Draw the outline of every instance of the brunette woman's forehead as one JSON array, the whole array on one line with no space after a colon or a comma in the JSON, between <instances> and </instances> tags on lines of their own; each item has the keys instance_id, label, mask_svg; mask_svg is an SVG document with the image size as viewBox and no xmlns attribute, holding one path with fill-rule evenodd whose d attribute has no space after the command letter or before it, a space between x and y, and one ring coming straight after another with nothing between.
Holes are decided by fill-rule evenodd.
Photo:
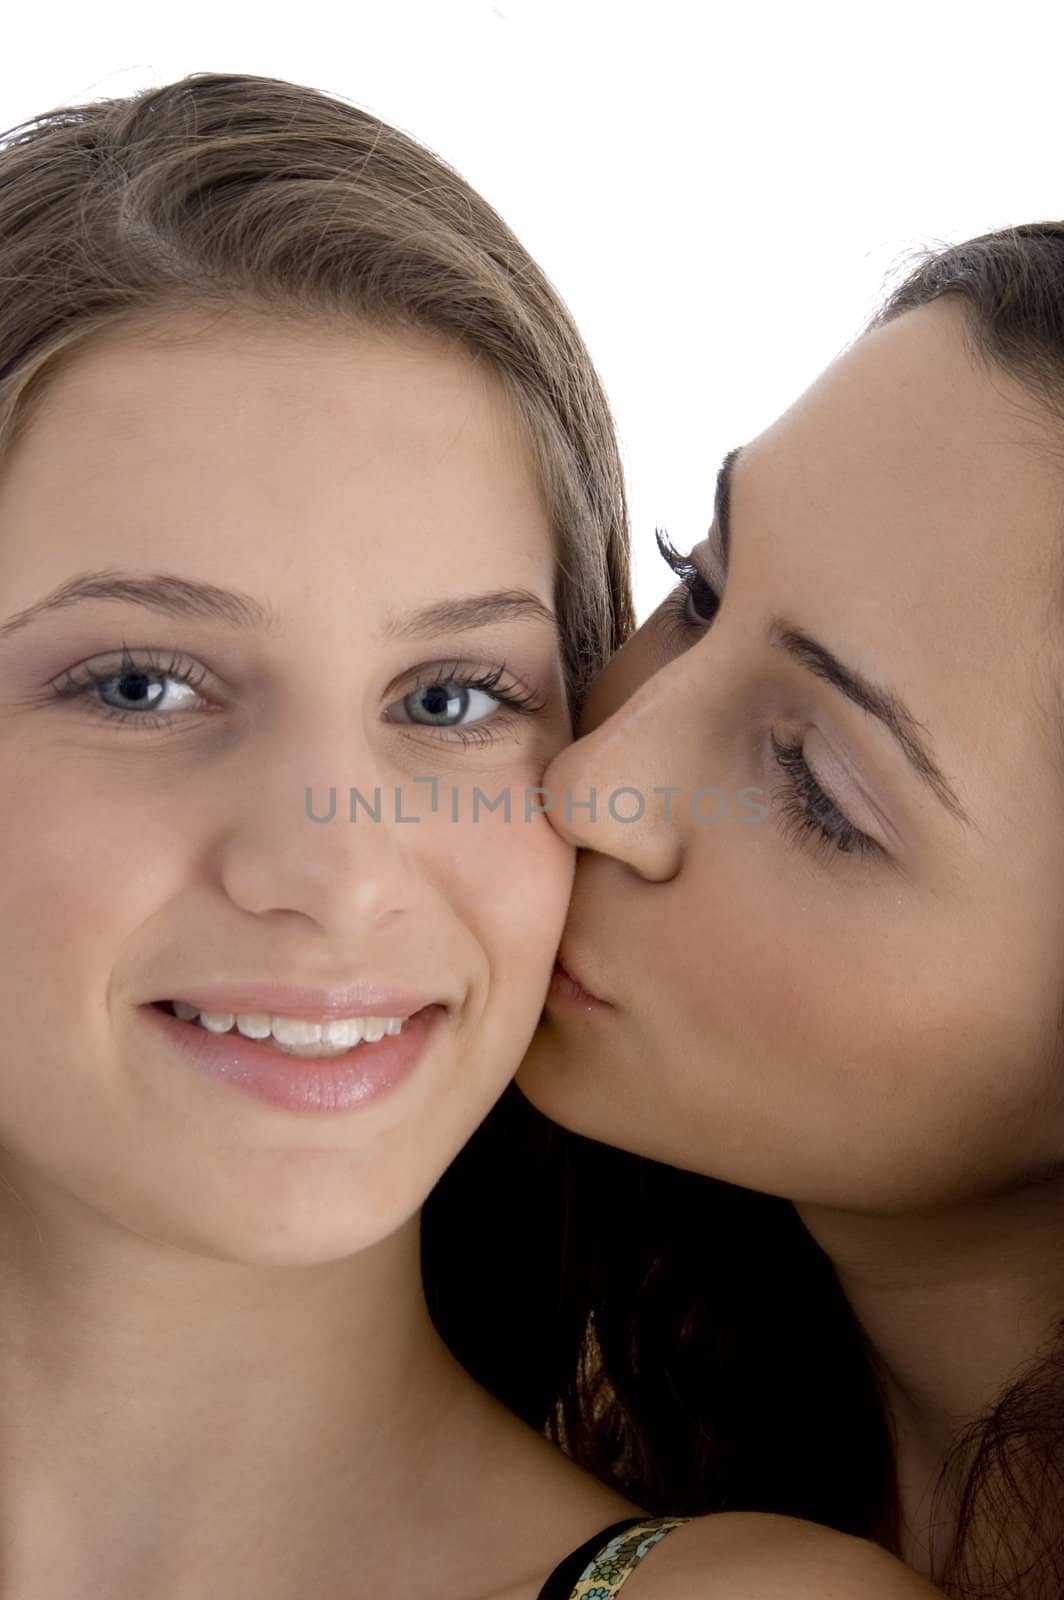
<instances>
[{"instance_id":1,"label":"brunette woman's forehead","mask_svg":"<svg viewBox=\"0 0 1064 1600\"><path fill-rule=\"evenodd\" d=\"M976 359L965 337L961 309L941 302L909 312L864 336L830 366L793 406L730 464L726 496L734 525L735 503L772 503L774 526L809 532L802 545L803 563L813 577L826 574L845 546L887 566L904 558L914 581L925 568L940 567L952 580L947 597L963 605L965 580L985 585L996 603L1007 595L1040 606L1059 564L1064 517L1064 466L1051 447L1053 421L1016 380Z\"/></svg>"},{"instance_id":2,"label":"brunette woman's forehead","mask_svg":"<svg viewBox=\"0 0 1064 1600\"><path fill-rule=\"evenodd\" d=\"M921 746L909 745L944 797L965 793L965 767L987 730L1026 720L1026 760L1042 737L1064 630L1064 471L1048 442L1049 417L1018 382L979 359L965 335L961 309L940 302L905 314L859 339L772 426L730 458L717 484L714 532L715 560L728 566L723 607L742 608L767 649L779 632L768 625L777 614L787 618L787 639L812 638L846 666L848 680L887 687L878 704L909 709L902 719ZM983 775L993 783L995 758L990 756ZM801 664L816 669L808 649Z\"/></svg>"}]
</instances>

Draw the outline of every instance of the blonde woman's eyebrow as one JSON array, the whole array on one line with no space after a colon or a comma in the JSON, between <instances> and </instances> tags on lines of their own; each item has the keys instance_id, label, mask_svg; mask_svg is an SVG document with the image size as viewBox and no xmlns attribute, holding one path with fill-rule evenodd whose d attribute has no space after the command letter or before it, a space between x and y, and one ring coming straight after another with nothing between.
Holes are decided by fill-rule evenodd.
<instances>
[{"instance_id":1,"label":"blonde woman's eyebrow","mask_svg":"<svg viewBox=\"0 0 1064 1600\"><path fill-rule=\"evenodd\" d=\"M237 628L274 633L281 631L281 617L271 608L246 593L166 573L145 574L105 569L76 575L39 600L0 623L0 641L4 641L49 614L91 601L115 601L136 605L159 614L177 618L194 617L223 622Z\"/></svg>"},{"instance_id":2,"label":"blonde woman's eyebrow","mask_svg":"<svg viewBox=\"0 0 1064 1600\"><path fill-rule=\"evenodd\" d=\"M164 573L143 574L106 569L73 576L47 595L0 623L1 643L46 615L89 601L114 601L136 605L161 615L178 618L192 617L223 622L232 627L275 634L282 630L282 619L275 609L244 592ZM387 638L425 638L448 632L464 632L502 622L533 620L546 623L558 631L558 617L531 591L503 590L432 602L404 616L388 613L382 629Z\"/></svg>"},{"instance_id":3,"label":"blonde woman's eyebrow","mask_svg":"<svg viewBox=\"0 0 1064 1600\"><path fill-rule=\"evenodd\" d=\"M388 637L423 638L450 632L463 632L503 622L535 621L547 624L557 631L559 627L557 616L542 600L528 590L499 590L476 595L461 596L432 603L400 618L390 614L385 617L384 632Z\"/></svg>"}]
</instances>

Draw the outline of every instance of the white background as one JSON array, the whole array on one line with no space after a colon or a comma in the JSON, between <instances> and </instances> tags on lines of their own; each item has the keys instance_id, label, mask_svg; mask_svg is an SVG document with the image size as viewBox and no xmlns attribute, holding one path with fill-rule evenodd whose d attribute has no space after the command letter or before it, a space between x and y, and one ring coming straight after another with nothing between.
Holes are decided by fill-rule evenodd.
<instances>
[{"instance_id":1,"label":"white background","mask_svg":"<svg viewBox=\"0 0 1064 1600\"><path fill-rule=\"evenodd\" d=\"M602 374L617 417L629 476L639 615L644 617L673 581L653 551L653 527L663 524L681 549L703 536L719 458L770 421L861 328L890 276L921 247L1020 221L1064 216L1064 12L1054 0L986 6L931 1L696 4L685 0L352 0L345 3L120 3L38 4L0 0L0 125L4 129L62 103L125 94L196 71L243 71L283 77L343 96L394 122L437 150L495 205L548 272L575 314Z\"/></svg>"}]
</instances>

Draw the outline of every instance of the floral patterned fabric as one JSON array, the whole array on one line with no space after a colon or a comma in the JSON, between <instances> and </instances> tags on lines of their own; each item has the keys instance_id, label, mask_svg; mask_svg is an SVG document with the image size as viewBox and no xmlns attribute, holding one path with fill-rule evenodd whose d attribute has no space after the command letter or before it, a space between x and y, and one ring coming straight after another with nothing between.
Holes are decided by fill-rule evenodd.
<instances>
[{"instance_id":1,"label":"floral patterned fabric","mask_svg":"<svg viewBox=\"0 0 1064 1600\"><path fill-rule=\"evenodd\" d=\"M570 1600L613 1600L637 1565L652 1547L670 1531L690 1519L657 1517L647 1519L615 1535L590 1561L571 1591Z\"/></svg>"}]
</instances>

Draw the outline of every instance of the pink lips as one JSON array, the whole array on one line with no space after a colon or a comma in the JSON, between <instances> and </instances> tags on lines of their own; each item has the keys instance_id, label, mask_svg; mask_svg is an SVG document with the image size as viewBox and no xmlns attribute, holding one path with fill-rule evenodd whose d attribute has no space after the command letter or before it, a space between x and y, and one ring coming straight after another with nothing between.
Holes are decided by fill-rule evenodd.
<instances>
[{"instance_id":1,"label":"pink lips","mask_svg":"<svg viewBox=\"0 0 1064 1600\"><path fill-rule=\"evenodd\" d=\"M550 987L550 995L574 1001L588 1008L604 1006L608 1003L584 988L580 982L572 975L558 957L556 961Z\"/></svg>"},{"instance_id":2,"label":"pink lips","mask_svg":"<svg viewBox=\"0 0 1064 1600\"><path fill-rule=\"evenodd\" d=\"M184 1022L157 1003L139 1008L161 1043L168 1044L185 1064L266 1104L293 1112L342 1112L370 1104L398 1087L417 1068L447 1014L446 1007L433 1003L409 1016L400 1033L374 1042L364 1041L338 1057L304 1058L286 1054L272 1045L246 1038L235 1030L224 1034L212 1033L197 1022ZM368 1014L403 1015L402 1011L385 1012ZM268 1008L247 1004L247 1010ZM225 990L227 998L240 991ZM151 1051L152 1070L156 1054Z\"/></svg>"}]
</instances>

